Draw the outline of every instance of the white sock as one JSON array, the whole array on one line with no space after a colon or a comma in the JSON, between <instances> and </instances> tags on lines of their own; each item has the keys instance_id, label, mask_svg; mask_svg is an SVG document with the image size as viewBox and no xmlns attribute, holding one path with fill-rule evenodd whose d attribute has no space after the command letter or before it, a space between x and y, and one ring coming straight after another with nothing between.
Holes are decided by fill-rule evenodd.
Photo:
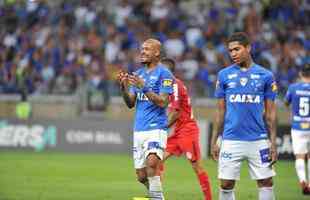
<instances>
[{"instance_id":1,"label":"white sock","mask_svg":"<svg viewBox=\"0 0 310 200\"><path fill-rule=\"evenodd\" d=\"M273 190L273 187L262 187L260 188L259 189L259 198L257 199L262 200L274 200L275 198Z\"/></svg>"},{"instance_id":2,"label":"white sock","mask_svg":"<svg viewBox=\"0 0 310 200\"><path fill-rule=\"evenodd\" d=\"M299 182L305 182L306 180L305 164L305 160L303 159L296 159L295 162L295 166L298 178L299 178Z\"/></svg>"},{"instance_id":3,"label":"white sock","mask_svg":"<svg viewBox=\"0 0 310 200\"><path fill-rule=\"evenodd\" d=\"M233 189L229 190L224 189L220 188L220 191L219 200L235 200L234 190Z\"/></svg>"},{"instance_id":4,"label":"white sock","mask_svg":"<svg viewBox=\"0 0 310 200\"><path fill-rule=\"evenodd\" d=\"M164 200L163 190L162 189L162 185L160 180L160 176L155 176L153 177L148 177L149 185L149 196L150 200Z\"/></svg>"}]
</instances>

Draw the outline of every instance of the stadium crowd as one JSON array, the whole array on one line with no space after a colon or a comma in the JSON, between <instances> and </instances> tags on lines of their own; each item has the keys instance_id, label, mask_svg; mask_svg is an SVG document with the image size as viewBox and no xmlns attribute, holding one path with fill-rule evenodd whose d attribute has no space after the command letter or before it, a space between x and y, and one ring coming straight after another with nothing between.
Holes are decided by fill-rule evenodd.
<instances>
[{"instance_id":1,"label":"stadium crowd","mask_svg":"<svg viewBox=\"0 0 310 200\"><path fill-rule=\"evenodd\" d=\"M310 2L306 0L265 0L257 1L245 0L197 1L196 4L180 0L156 0L152 1L134 0L103 1L89 0L71 0L55 1L39 0L17 1L1 1L0 14L0 93L19 93L23 91L29 94L73 94L81 85L86 84L90 87L109 92L113 95L118 95L118 87L115 80L118 69L124 69L130 72L135 70L139 66L138 55L140 43L151 36L157 38L162 42L164 55L176 59L178 74L186 83L189 88L191 95L213 97L216 74L221 68L230 65L229 55L225 47L225 40L227 36L236 31L247 31L253 43L252 52L255 62L271 69L275 74L280 94L284 94L289 84L297 78L299 67L309 64L310 60L309 20Z\"/></svg>"}]
</instances>

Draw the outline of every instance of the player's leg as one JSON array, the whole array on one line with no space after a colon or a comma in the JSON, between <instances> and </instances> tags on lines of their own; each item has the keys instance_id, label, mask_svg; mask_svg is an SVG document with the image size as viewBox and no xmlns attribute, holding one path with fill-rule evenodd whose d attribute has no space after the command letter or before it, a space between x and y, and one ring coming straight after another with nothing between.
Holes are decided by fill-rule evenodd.
<instances>
[{"instance_id":1,"label":"player's leg","mask_svg":"<svg viewBox=\"0 0 310 200\"><path fill-rule=\"evenodd\" d=\"M308 182L306 176L306 161L307 155L305 154L295 154L295 166L296 172L300 185L301 189L303 194L310 194L310 192L308 188Z\"/></svg>"},{"instance_id":2,"label":"player's leg","mask_svg":"<svg viewBox=\"0 0 310 200\"><path fill-rule=\"evenodd\" d=\"M161 179L163 182L164 172L164 162L170 157L174 155L179 156L181 153L180 148L178 146L178 138L176 137L169 137L167 140L167 144L165 150L162 162L160 165L160 173Z\"/></svg>"},{"instance_id":3,"label":"player's leg","mask_svg":"<svg viewBox=\"0 0 310 200\"><path fill-rule=\"evenodd\" d=\"M147 175L146 168L142 168L140 169L136 169L136 173L138 182L139 182L144 185L147 189L147 191L149 187L148 178L147 180Z\"/></svg>"},{"instance_id":4,"label":"player's leg","mask_svg":"<svg viewBox=\"0 0 310 200\"><path fill-rule=\"evenodd\" d=\"M272 177L269 177L269 178L257 180L257 182L259 193L259 200L274 200L275 198L273 190L273 181Z\"/></svg>"},{"instance_id":5,"label":"player's leg","mask_svg":"<svg viewBox=\"0 0 310 200\"><path fill-rule=\"evenodd\" d=\"M235 200L235 196L234 191L235 181L240 179L240 171L242 162L244 158L244 152L246 152L245 146L245 142L225 140L223 140L220 149L219 161L218 166L218 177L220 180L220 186L219 199L222 200Z\"/></svg>"},{"instance_id":6,"label":"player's leg","mask_svg":"<svg viewBox=\"0 0 310 200\"><path fill-rule=\"evenodd\" d=\"M174 143L174 139L170 139L170 141L168 137L167 144L167 146L165 150L162 162L161 162L159 171L160 171L161 180L163 180L164 172L164 163L167 159L173 155L173 150L177 148L176 143L175 141Z\"/></svg>"},{"instance_id":7,"label":"player's leg","mask_svg":"<svg viewBox=\"0 0 310 200\"><path fill-rule=\"evenodd\" d=\"M269 145L267 140L260 140L258 141L248 142L247 152L248 164L251 178L257 181L258 188L258 192L259 200L274 200L275 198L273 188L273 184L272 177L276 175L273 169L270 165L269 152Z\"/></svg>"},{"instance_id":8,"label":"player's leg","mask_svg":"<svg viewBox=\"0 0 310 200\"><path fill-rule=\"evenodd\" d=\"M166 151L165 150L162 162L164 162L170 157L174 154L171 153Z\"/></svg>"},{"instance_id":9,"label":"player's leg","mask_svg":"<svg viewBox=\"0 0 310 200\"><path fill-rule=\"evenodd\" d=\"M174 155L175 156L180 156L182 152L181 151L180 147L179 146L179 137L173 137L175 136L167 138L167 142L163 158L163 162L164 162L170 157Z\"/></svg>"},{"instance_id":10,"label":"player's leg","mask_svg":"<svg viewBox=\"0 0 310 200\"><path fill-rule=\"evenodd\" d=\"M199 182L201 189L204 194L205 200L211 200L212 198L212 192L211 185L209 179L209 177L207 173L203 168L200 160L195 160L197 161L191 161L191 164L194 171L195 172Z\"/></svg>"},{"instance_id":11,"label":"player's leg","mask_svg":"<svg viewBox=\"0 0 310 200\"><path fill-rule=\"evenodd\" d=\"M310 190L308 188L308 184L306 176L306 156L308 152L308 143L309 137L304 133L296 130L292 130L292 139L293 149L295 156L295 165L296 173L298 177L301 188L303 194L310 194Z\"/></svg>"},{"instance_id":12,"label":"player's leg","mask_svg":"<svg viewBox=\"0 0 310 200\"><path fill-rule=\"evenodd\" d=\"M220 180L220 185L219 200L235 200L234 188L235 184L235 180L221 179Z\"/></svg>"},{"instance_id":13,"label":"player's leg","mask_svg":"<svg viewBox=\"0 0 310 200\"><path fill-rule=\"evenodd\" d=\"M173 155L169 152L165 151L164 154L163 159L160 164L159 168L160 178L162 183L164 178L164 173L165 169L164 162L171 156Z\"/></svg>"},{"instance_id":14,"label":"player's leg","mask_svg":"<svg viewBox=\"0 0 310 200\"><path fill-rule=\"evenodd\" d=\"M143 143L145 135L136 132L134 133L133 152L134 164L136 171L137 180L145 186L148 191L149 188L148 180L147 178L146 167L145 163L144 154Z\"/></svg>"},{"instance_id":15,"label":"player's leg","mask_svg":"<svg viewBox=\"0 0 310 200\"><path fill-rule=\"evenodd\" d=\"M207 172L203 169L201 162L201 157L200 152L199 141L198 136L194 135L195 136L185 136L184 138L180 138L178 142L182 152L184 153L187 158L190 162L199 182L201 189L204 195L204 199L207 200L211 200L212 198L212 194L211 187L209 179Z\"/></svg>"},{"instance_id":16,"label":"player's leg","mask_svg":"<svg viewBox=\"0 0 310 200\"><path fill-rule=\"evenodd\" d=\"M150 131L148 134L148 139L145 141L146 169L149 185L149 196L151 200L163 200L164 198L162 186L160 178L160 173L159 171L160 165L163 159L165 146L166 148L167 135L166 131L162 130L153 130L155 131Z\"/></svg>"},{"instance_id":17,"label":"player's leg","mask_svg":"<svg viewBox=\"0 0 310 200\"><path fill-rule=\"evenodd\" d=\"M160 175L159 168L160 168L161 160L156 154L157 153L149 153L147 157L146 164L146 169L149 185L149 195L151 199L163 199L163 192Z\"/></svg>"}]
</instances>

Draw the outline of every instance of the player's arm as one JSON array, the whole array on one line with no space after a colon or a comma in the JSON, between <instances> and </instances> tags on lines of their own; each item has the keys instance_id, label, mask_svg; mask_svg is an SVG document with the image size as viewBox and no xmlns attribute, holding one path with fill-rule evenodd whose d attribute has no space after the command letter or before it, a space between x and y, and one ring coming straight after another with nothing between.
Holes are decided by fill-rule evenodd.
<instances>
[{"instance_id":1,"label":"player's arm","mask_svg":"<svg viewBox=\"0 0 310 200\"><path fill-rule=\"evenodd\" d=\"M182 92L179 87L178 84L179 83L174 83L173 86L173 94L169 96L168 114L168 128L171 128L176 122L179 118L181 114L180 113L180 98L179 94ZM169 135L169 137L172 137L175 133L175 131L171 131L171 132Z\"/></svg>"},{"instance_id":2,"label":"player's arm","mask_svg":"<svg viewBox=\"0 0 310 200\"><path fill-rule=\"evenodd\" d=\"M276 106L275 101L277 93L277 87L276 83L272 74L270 74L267 78L264 93L264 98L265 112L264 117L266 125L267 131L268 131L271 144L270 149L270 153L269 157L271 160L270 164L272 165L276 162L277 158L276 136Z\"/></svg>"},{"instance_id":3,"label":"player's arm","mask_svg":"<svg viewBox=\"0 0 310 200\"><path fill-rule=\"evenodd\" d=\"M122 95L123 99L125 102L128 108L130 108L130 109L134 107L135 105L136 99L136 95L129 92L128 86L123 86L122 88L121 86Z\"/></svg>"},{"instance_id":4,"label":"player's arm","mask_svg":"<svg viewBox=\"0 0 310 200\"><path fill-rule=\"evenodd\" d=\"M225 99L226 93L224 85L224 80L223 76L221 72L219 72L216 84L215 95L215 96L218 100L217 101L217 110L216 115L215 126L212 134L211 143L211 152L212 158L216 161L218 160L219 156L220 147L217 143L219 136L223 133L224 127L224 121L226 109L226 104Z\"/></svg>"},{"instance_id":5,"label":"player's arm","mask_svg":"<svg viewBox=\"0 0 310 200\"><path fill-rule=\"evenodd\" d=\"M167 106L169 102L168 97L169 99L169 94L167 93L160 93L159 95L151 91L147 91L146 93L145 91L145 95L149 98L148 99L158 106L163 108Z\"/></svg>"},{"instance_id":6,"label":"player's arm","mask_svg":"<svg viewBox=\"0 0 310 200\"><path fill-rule=\"evenodd\" d=\"M211 143L211 151L212 157L214 160L218 160L219 154L219 147L217 143L217 141L219 137L222 133L224 128L224 121L225 113L226 109L225 102L224 98L222 98L217 100L217 108L215 125L214 130L212 134Z\"/></svg>"},{"instance_id":7,"label":"player's arm","mask_svg":"<svg viewBox=\"0 0 310 200\"><path fill-rule=\"evenodd\" d=\"M135 105L136 99L136 95L132 93L130 93L129 88L128 74L122 71L121 70L118 74L118 79L120 86L120 90L122 94L123 99L126 104L128 108L133 108Z\"/></svg>"},{"instance_id":8,"label":"player's arm","mask_svg":"<svg viewBox=\"0 0 310 200\"><path fill-rule=\"evenodd\" d=\"M176 122L178 119L180 115L180 113L178 109L171 109L173 110L169 111L168 116L168 128L172 128L172 127ZM175 135L175 131L170 131L170 133L168 137L169 138L174 136Z\"/></svg>"},{"instance_id":9,"label":"player's arm","mask_svg":"<svg viewBox=\"0 0 310 200\"><path fill-rule=\"evenodd\" d=\"M168 128L172 127L172 125L176 122L180 115L180 114L179 110L175 109L171 110L168 114Z\"/></svg>"},{"instance_id":10,"label":"player's arm","mask_svg":"<svg viewBox=\"0 0 310 200\"><path fill-rule=\"evenodd\" d=\"M276 105L274 101L272 100L267 99L266 101L265 99L265 119L268 131L270 135L269 134L271 145L270 154L271 160L271 164L275 163L277 159L276 140Z\"/></svg>"},{"instance_id":11,"label":"player's arm","mask_svg":"<svg viewBox=\"0 0 310 200\"><path fill-rule=\"evenodd\" d=\"M291 87L289 87L284 98L284 103L286 107L289 107L291 103L291 97L292 99L291 92Z\"/></svg>"}]
</instances>

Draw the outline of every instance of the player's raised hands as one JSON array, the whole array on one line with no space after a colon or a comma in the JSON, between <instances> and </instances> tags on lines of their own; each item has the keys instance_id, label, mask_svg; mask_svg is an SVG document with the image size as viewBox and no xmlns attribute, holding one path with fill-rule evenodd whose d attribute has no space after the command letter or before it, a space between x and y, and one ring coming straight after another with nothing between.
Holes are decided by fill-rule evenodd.
<instances>
[{"instance_id":1,"label":"player's raised hands","mask_svg":"<svg viewBox=\"0 0 310 200\"><path fill-rule=\"evenodd\" d=\"M214 161L218 161L219 157L220 147L219 148L218 144L212 144L211 147L211 154L212 158Z\"/></svg>"},{"instance_id":2,"label":"player's raised hands","mask_svg":"<svg viewBox=\"0 0 310 200\"><path fill-rule=\"evenodd\" d=\"M121 70L120 70L117 75L117 79L120 85L120 87L121 91L127 90L125 89L128 88L129 81L128 78L129 74L128 73Z\"/></svg>"},{"instance_id":3,"label":"player's raised hands","mask_svg":"<svg viewBox=\"0 0 310 200\"><path fill-rule=\"evenodd\" d=\"M117 75L117 79L120 84L124 83L124 82L127 78L128 77L128 73L122 70L120 70Z\"/></svg>"},{"instance_id":4,"label":"player's raised hands","mask_svg":"<svg viewBox=\"0 0 310 200\"><path fill-rule=\"evenodd\" d=\"M130 84L135 86L141 89L142 88L144 87L145 83L143 79L138 76L134 74L132 75L128 75L128 80Z\"/></svg>"}]
</instances>

